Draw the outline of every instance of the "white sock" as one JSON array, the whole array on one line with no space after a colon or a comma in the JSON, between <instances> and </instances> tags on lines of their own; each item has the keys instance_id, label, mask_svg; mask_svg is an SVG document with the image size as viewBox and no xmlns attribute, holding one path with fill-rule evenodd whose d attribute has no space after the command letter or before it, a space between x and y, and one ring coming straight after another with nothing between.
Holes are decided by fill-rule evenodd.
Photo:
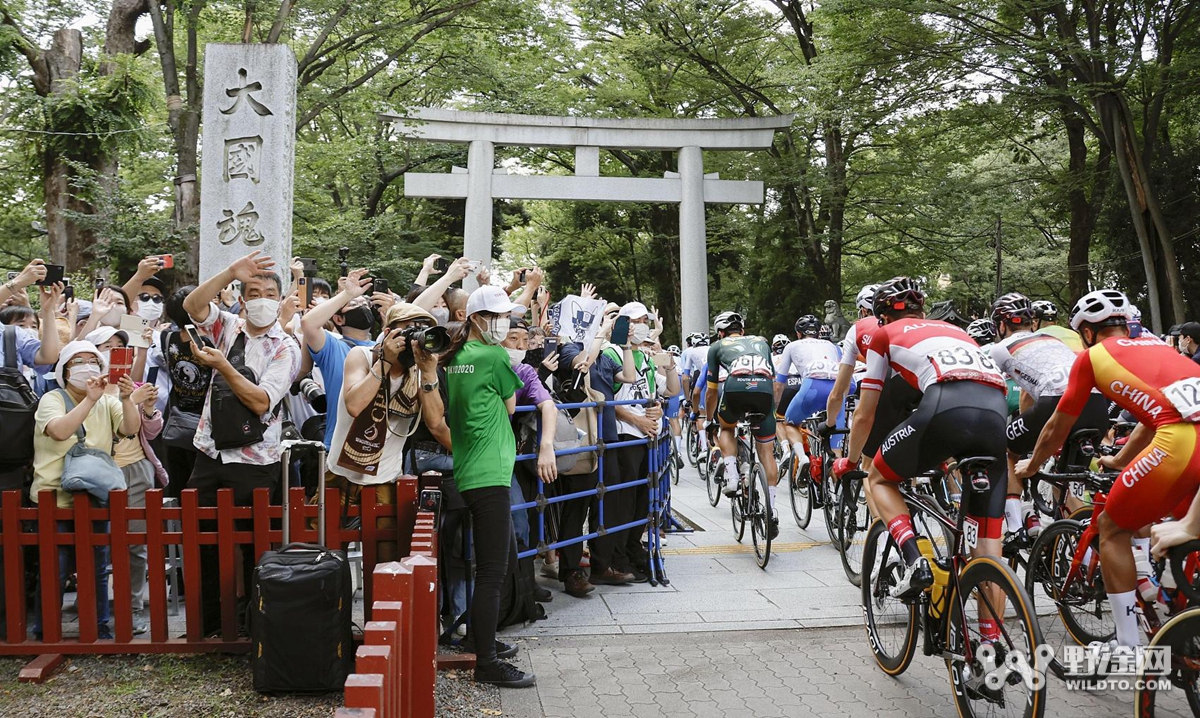
<instances>
[{"instance_id":1,"label":"white sock","mask_svg":"<svg viewBox=\"0 0 1200 718\"><path fill-rule=\"evenodd\" d=\"M802 441L797 441L793 443L793 451L800 467L806 466L811 462L805 451L804 445Z\"/></svg>"},{"instance_id":2,"label":"white sock","mask_svg":"<svg viewBox=\"0 0 1200 718\"><path fill-rule=\"evenodd\" d=\"M771 485L773 486L769 486L769 494L771 506L774 507L776 503L777 490L777 486Z\"/></svg>"},{"instance_id":3,"label":"white sock","mask_svg":"<svg viewBox=\"0 0 1200 718\"><path fill-rule=\"evenodd\" d=\"M708 448L707 435L703 430L698 433L698 440L702 451L707 452Z\"/></svg>"},{"instance_id":4,"label":"white sock","mask_svg":"<svg viewBox=\"0 0 1200 718\"><path fill-rule=\"evenodd\" d=\"M674 436L673 439L677 453L681 454L683 453L682 438L681 436Z\"/></svg>"},{"instance_id":5,"label":"white sock","mask_svg":"<svg viewBox=\"0 0 1200 718\"><path fill-rule=\"evenodd\" d=\"M1008 497L1005 502L1005 512L1007 528L1008 532L1015 532L1021 528L1023 524L1023 508L1019 497Z\"/></svg>"},{"instance_id":6,"label":"white sock","mask_svg":"<svg viewBox=\"0 0 1200 718\"><path fill-rule=\"evenodd\" d=\"M1138 579L1148 578L1153 575L1153 571L1150 561L1150 538L1132 538L1132 544Z\"/></svg>"},{"instance_id":7,"label":"white sock","mask_svg":"<svg viewBox=\"0 0 1200 718\"><path fill-rule=\"evenodd\" d=\"M1141 644L1141 632L1139 624L1140 612L1137 603L1137 593L1135 589L1127 592L1108 594L1116 627L1116 638L1119 645L1130 647L1135 647Z\"/></svg>"},{"instance_id":8,"label":"white sock","mask_svg":"<svg viewBox=\"0 0 1200 718\"><path fill-rule=\"evenodd\" d=\"M736 460L736 456L725 456L723 459L725 467L725 472L724 477L727 482L733 481L737 481L738 475Z\"/></svg>"}]
</instances>

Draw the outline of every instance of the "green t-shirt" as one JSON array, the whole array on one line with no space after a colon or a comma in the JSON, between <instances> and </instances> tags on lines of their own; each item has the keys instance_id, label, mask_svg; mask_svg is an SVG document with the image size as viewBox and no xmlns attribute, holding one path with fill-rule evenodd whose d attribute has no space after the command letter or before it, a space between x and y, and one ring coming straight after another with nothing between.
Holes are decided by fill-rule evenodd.
<instances>
[{"instance_id":1,"label":"green t-shirt","mask_svg":"<svg viewBox=\"0 0 1200 718\"><path fill-rule=\"evenodd\" d=\"M455 482L459 491L490 487L510 487L516 452L515 437L505 403L523 384L511 367L508 354L502 346L491 346L478 341L468 341L458 352L448 366L446 375L449 403L447 418L452 438Z\"/></svg>"}]
</instances>

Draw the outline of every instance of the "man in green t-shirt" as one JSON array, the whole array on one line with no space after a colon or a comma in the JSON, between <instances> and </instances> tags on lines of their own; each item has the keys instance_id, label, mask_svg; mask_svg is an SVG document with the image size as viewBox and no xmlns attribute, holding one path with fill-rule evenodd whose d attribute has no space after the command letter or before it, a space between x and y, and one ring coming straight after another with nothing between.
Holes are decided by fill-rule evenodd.
<instances>
[{"instance_id":1,"label":"man in green t-shirt","mask_svg":"<svg viewBox=\"0 0 1200 718\"><path fill-rule=\"evenodd\" d=\"M778 517L775 509L778 469L773 450L775 435L774 402L774 369L770 347L763 337L744 335L744 319L736 312L723 312L714 319L714 328L720 339L709 348L706 405L708 422L711 427L715 415L719 420L719 435L717 441L723 457L723 472L717 479L725 481L724 492L727 496L736 496L740 485L736 460L736 423L750 415L759 415L751 429L756 441L756 450L768 480L772 516L770 532L773 539L778 533Z\"/></svg>"}]
</instances>

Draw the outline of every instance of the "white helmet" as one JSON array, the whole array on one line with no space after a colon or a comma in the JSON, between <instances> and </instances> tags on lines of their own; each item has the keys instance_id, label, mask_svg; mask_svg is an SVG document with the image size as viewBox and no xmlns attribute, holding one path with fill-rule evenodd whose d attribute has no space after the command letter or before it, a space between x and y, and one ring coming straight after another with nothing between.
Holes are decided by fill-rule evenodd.
<instances>
[{"instance_id":1,"label":"white helmet","mask_svg":"<svg viewBox=\"0 0 1200 718\"><path fill-rule=\"evenodd\" d=\"M871 284L863 287L858 293L856 297L856 305L859 310L864 310L870 312L873 310L873 301L875 293L879 286L878 284Z\"/></svg>"},{"instance_id":2,"label":"white helmet","mask_svg":"<svg viewBox=\"0 0 1200 718\"><path fill-rule=\"evenodd\" d=\"M1131 314L1131 305L1127 298L1122 292L1112 289L1104 289L1091 292L1083 296L1075 305L1071 311L1069 318L1070 327L1077 332L1083 324L1110 325L1124 325Z\"/></svg>"},{"instance_id":3,"label":"white helmet","mask_svg":"<svg viewBox=\"0 0 1200 718\"><path fill-rule=\"evenodd\" d=\"M771 344L772 348L774 349L783 347L790 343L789 338L783 334L776 334L773 338Z\"/></svg>"}]
</instances>

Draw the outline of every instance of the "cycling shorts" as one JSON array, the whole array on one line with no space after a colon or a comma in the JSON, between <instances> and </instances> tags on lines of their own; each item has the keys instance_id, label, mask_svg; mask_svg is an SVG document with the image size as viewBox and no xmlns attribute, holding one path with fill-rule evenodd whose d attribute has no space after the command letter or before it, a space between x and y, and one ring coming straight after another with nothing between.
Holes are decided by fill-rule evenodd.
<instances>
[{"instance_id":1,"label":"cycling shorts","mask_svg":"<svg viewBox=\"0 0 1200 718\"><path fill-rule=\"evenodd\" d=\"M1118 476L1108 497L1106 512L1123 530L1135 531L1161 518L1169 512L1179 520L1185 515L1196 493L1200 475L1200 424L1178 423L1157 427L1153 441Z\"/></svg>"},{"instance_id":2,"label":"cycling shorts","mask_svg":"<svg viewBox=\"0 0 1200 718\"><path fill-rule=\"evenodd\" d=\"M799 391L803 378L798 376L793 376L789 375L786 382L783 387L778 405L776 407L776 417L780 419L786 416L787 410L793 399Z\"/></svg>"},{"instance_id":3,"label":"cycling shorts","mask_svg":"<svg viewBox=\"0 0 1200 718\"><path fill-rule=\"evenodd\" d=\"M665 414L668 419L676 419L679 415L682 398L680 395L676 395L669 398Z\"/></svg>"},{"instance_id":4,"label":"cycling shorts","mask_svg":"<svg viewBox=\"0 0 1200 718\"><path fill-rule=\"evenodd\" d=\"M898 482L937 468L947 459L986 456L996 457L989 469L990 489L984 493L974 493L964 487L966 515L987 520L981 523L980 536L987 538L1000 538L1001 524L996 520L1003 517L1007 490L1004 428L1006 424L1007 404L1004 393L995 387L968 381L937 383L928 387L915 412L890 432L875 456L874 465L887 480Z\"/></svg>"},{"instance_id":5,"label":"cycling shorts","mask_svg":"<svg viewBox=\"0 0 1200 718\"><path fill-rule=\"evenodd\" d=\"M798 426L815 413L825 411L829 395L836 380L805 378L800 387L796 397L789 406L786 413L786 420L789 425ZM830 444L832 448L840 448L843 442L844 435L835 435L830 437ZM845 414L844 403L837 417L836 425L840 428L845 428Z\"/></svg>"},{"instance_id":6,"label":"cycling shorts","mask_svg":"<svg viewBox=\"0 0 1200 718\"><path fill-rule=\"evenodd\" d=\"M774 397L772 391L738 391L737 377L730 377L724 382L716 414L722 426L726 428L734 426L748 414L753 413L763 414L765 418L757 428L752 428L751 432L758 442L765 443L773 441L776 433L776 421L774 415ZM764 380L769 388L769 380Z\"/></svg>"},{"instance_id":7,"label":"cycling shorts","mask_svg":"<svg viewBox=\"0 0 1200 718\"><path fill-rule=\"evenodd\" d=\"M899 375L894 375L885 382L881 391L871 431L865 443L863 452L865 456L873 456L894 428L908 417L916 407L922 396L921 392L912 386Z\"/></svg>"},{"instance_id":8,"label":"cycling shorts","mask_svg":"<svg viewBox=\"0 0 1200 718\"><path fill-rule=\"evenodd\" d=\"M1006 430L1009 451L1021 456L1032 452L1042 430L1055 411L1061 398L1060 396L1042 396L1027 410L1011 419ZM1090 396L1071 432L1082 429L1096 429L1103 435L1107 433L1109 426L1107 411L1107 398L1095 393Z\"/></svg>"}]
</instances>

